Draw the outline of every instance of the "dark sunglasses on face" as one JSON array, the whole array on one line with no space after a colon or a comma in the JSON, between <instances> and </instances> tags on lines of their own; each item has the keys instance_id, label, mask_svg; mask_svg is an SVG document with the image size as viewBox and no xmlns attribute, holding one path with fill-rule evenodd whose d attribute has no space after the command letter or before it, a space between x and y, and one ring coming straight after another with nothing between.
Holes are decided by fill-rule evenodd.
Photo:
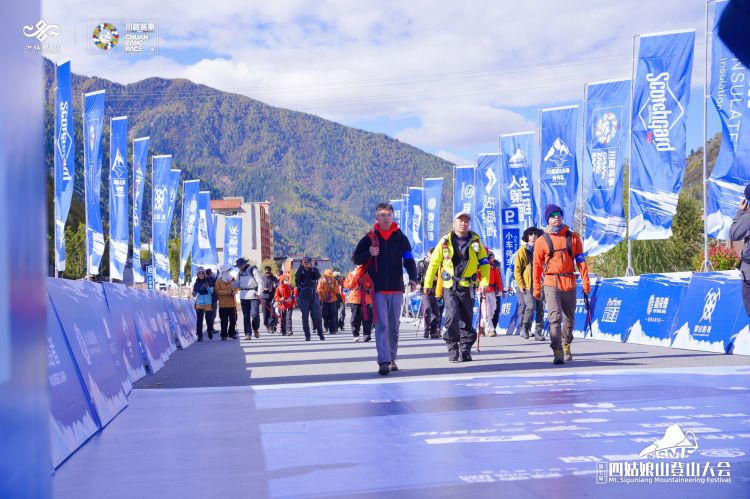
<instances>
[{"instance_id":1,"label":"dark sunglasses on face","mask_svg":"<svg viewBox=\"0 0 750 499\"><path fill-rule=\"evenodd\" d=\"M550 218L558 217L562 217L562 212L558 211L557 211L550 213Z\"/></svg>"}]
</instances>

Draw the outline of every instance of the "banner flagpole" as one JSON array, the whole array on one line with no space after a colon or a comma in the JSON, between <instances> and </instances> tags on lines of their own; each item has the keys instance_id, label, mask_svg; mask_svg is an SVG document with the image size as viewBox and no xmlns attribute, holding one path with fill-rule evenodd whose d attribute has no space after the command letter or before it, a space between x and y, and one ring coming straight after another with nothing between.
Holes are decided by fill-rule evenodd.
<instances>
[{"instance_id":1,"label":"banner flagpole","mask_svg":"<svg viewBox=\"0 0 750 499\"><path fill-rule=\"evenodd\" d=\"M57 239L58 241L58 227L57 223L58 217L58 204L53 199L54 209L54 235L55 239L54 246L54 274L55 278L59 278L58 269L58 263L59 259ZM56 161L53 168L53 185L55 188L55 193L58 180L58 170ZM54 97L53 101L57 103L57 95L59 83L59 79L57 79L57 70L56 73L57 84L54 90ZM54 151L58 151L58 133L54 133ZM56 116L60 112L56 104L55 109ZM64 227L62 237L64 238ZM57 122L56 117L54 122Z\"/></svg>"},{"instance_id":2,"label":"banner flagpole","mask_svg":"<svg viewBox=\"0 0 750 499\"><path fill-rule=\"evenodd\" d=\"M703 94L703 146L702 169L703 211L704 233L704 259L701 268L701 272L708 272L713 269L709 260L708 251L707 212L707 128L707 114L709 94L708 90L709 66L709 41L714 30L709 27L709 5L714 0L708 0L705 5L706 26L705 35L705 58Z\"/></svg>"},{"instance_id":3,"label":"banner flagpole","mask_svg":"<svg viewBox=\"0 0 750 499\"><path fill-rule=\"evenodd\" d=\"M636 73L635 66L637 59L635 49L636 40L640 38L640 34L633 37L633 48L631 66L631 72L632 76L631 81L630 126L630 130L628 144L628 201L627 226L627 263L626 276L634 276L635 274L632 265L632 242L630 236L630 226L632 206L632 196L631 192L632 176L632 148L633 122L632 118L634 102L634 89Z\"/></svg>"},{"instance_id":4,"label":"banner flagpole","mask_svg":"<svg viewBox=\"0 0 750 499\"><path fill-rule=\"evenodd\" d=\"M579 164L580 178L580 203L581 208L580 213L580 230L579 234L585 241L584 228L585 217L584 190L585 154L586 147L585 142L586 142L587 98L588 85L587 81L584 85L584 93L581 124L581 151Z\"/></svg>"},{"instance_id":5,"label":"banner flagpole","mask_svg":"<svg viewBox=\"0 0 750 499\"><path fill-rule=\"evenodd\" d=\"M543 218L544 206L541 206L541 195L542 159L543 155L541 141L541 113L542 111L539 107L538 111L537 140L539 156L538 155L539 165L539 169L537 177L538 193L539 194L538 199L540 204L538 205L541 209L539 211L540 228L544 229L547 225L547 221L541 219Z\"/></svg>"},{"instance_id":6,"label":"banner flagpole","mask_svg":"<svg viewBox=\"0 0 750 499\"><path fill-rule=\"evenodd\" d=\"M89 281L89 261L90 257L89 250L89 238L88 229L89 225L88 216L87 189L87 184L86 180L89 168L88 155L88 149L86 146L86 130L85 126L86 106L85 94L82 94L82 104L84 145L84 197L85 219L85 235L84 239L85 251L85 266L84 279Z\"/></svg>"}]
</instances>

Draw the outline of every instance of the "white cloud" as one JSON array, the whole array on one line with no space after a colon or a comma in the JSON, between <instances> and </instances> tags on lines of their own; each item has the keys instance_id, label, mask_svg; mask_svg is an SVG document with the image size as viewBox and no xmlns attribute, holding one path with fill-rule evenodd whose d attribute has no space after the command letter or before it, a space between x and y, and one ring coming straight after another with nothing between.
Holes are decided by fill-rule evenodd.
<instances>
[{"instance_id":1,"label":"white cloud","mask_svg":"<svg viewBox=\"0 0 750 499\"><path fill-rule=\"evenodd\" d=\"M437 156L456 165L462 165L473 164L473 162L463 157L448 151L441 150L434 153Z\"/></svg>"},{"instance_id":2,"label":"white cloud","mask_svg":"<svg viewBox=\"0 0 750 499\"><path fill-rule=\"evenodd\" d=\"M495 141L498 134L532 129L533 125L516 110L521 108L550 106L581 99L584 82L630 75L632 44L634 34L689 27L697 29L694 83L702 83L704 4L696 2L624 0L615 4L590 0L549 3L543 0L520 2L473 1L441 4L425 0L408 2L327 0L290 2L171 0L156 3L140 0L111 4L102 12L99 1L47 0L42 3L44 19L62 25L61 43L76 72L128 83L152 76L187 78L219 89L240 93L274 105L317 114L343 123L414 118L422 125L398 131L395 136L416 146L447 152ZM126 20L146 16L159 20L161 56L149 59L89 55L86 21L91 11Z\"/></svg>"}]
</instances>

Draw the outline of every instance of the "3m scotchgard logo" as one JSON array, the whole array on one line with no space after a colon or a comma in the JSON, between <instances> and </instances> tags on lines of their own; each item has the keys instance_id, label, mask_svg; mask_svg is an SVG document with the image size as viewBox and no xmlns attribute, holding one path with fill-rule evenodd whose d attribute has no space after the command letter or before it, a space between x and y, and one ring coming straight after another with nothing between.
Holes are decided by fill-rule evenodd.
<instances>
[{"instance_id":1,"label":"3m scotchgard logo","mask_svg":"<svg viewBox=\"0 0 750 499\"><path fill-rule=\"evenodd\" d=\"M695 452L698 448L697 439L692 431L684 433L677 423L668 427L663 438L657 440L653 443L642 450L638 456L642 459L685 459Z\"/></svg>"},{"instance_id":2,"label":"3m scotchgard logo","mask_svg":"<svg viewBox=\"0 0 750 499\"><path fill-rule=\"evenodd\" d=\"M647 132L647 142L654 144L658 152L667 152L676 150L671 141L670 132L685 115L684 109L672 91L669 85L670 74L666 71L656 75L649 73L645 76L648 83L649 97L639 111L638 116L644 128Z\"/></svg>"},{"instance_id":3,"label":"3m scotchgard logo","mask_svg":"<svg viewBox=\"0 0 750 499\"><path fill-rule=\"evenodd\" d=\"M62 161L62 180L68 183L72 178L67 162L69 157L73 141L68 131L69 105L69 101L64 101L60 103L59 109L60 129L57 139L57 148Z\"/></svg>"},{"instance_id":4,"label":"3m scotchgard logo","mask_svg":"<svg viewBox=\"0 0 750 499\"><path fill-rule=\"evenodd\" d=\"M35 25L28 25L23 27L23 34L28 38L37 38L40 42L45 40L50 36L55 36L60 35L61 31L58 25L48 23L41 18Z\"/></svg>"}]
</instances>

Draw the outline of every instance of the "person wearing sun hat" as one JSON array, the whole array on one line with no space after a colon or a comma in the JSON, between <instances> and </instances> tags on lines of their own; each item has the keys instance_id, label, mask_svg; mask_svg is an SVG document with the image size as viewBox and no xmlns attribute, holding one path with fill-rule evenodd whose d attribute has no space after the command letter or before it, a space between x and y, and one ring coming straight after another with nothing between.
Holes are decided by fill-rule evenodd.
<instances>
[{"instance_id":1,"label":"person wearing sun hat","mask_svg":"<svg viewBox=\"0 0 750 499\"><path fill-rule=\"evenodd\" d=\"M744 188L744 198L740 201L737 212L729 231L729 236L732 241L744 241L741 257L741 261L739 269L742 277L742 297L745 310L748 316L750 316L750 245L748 241L750 241L750 210L747 209L750 202L750 183Z\"/></svg>"},{"instance_id":2,"label":"person wearing sun hat","mask_svg":"<svg viewBox=\"0 0 750 499\"><path fill-rule=\"evenodd\" d=\"M583 252L583 246L580 236L563 223L563 209L557 205L549 204L543 209L544 220L547 224L545 231L535 244L533 256L533 295L536 300L541 300L543 292L549 316L550 345L554 354L553 364L563 364L565 360L572 360L571 344L573 340L573 329L576 304L576 282L575 267L577 266L581 276L583 293L587 295L591 292L587 266Z\"/></svg>"},{"instance_id":3,"label":"person wearing sun hat","mask_svg":"<svg viewBox=\"0 0 750 499\"><path fill-rule=\"evenodd\" d=\"M212 309L212 297L213 289L209 280L203 267L198 267L196 273L197 277L193 287L192 294L196 299L195 306L197 319L196 328L197 341L203 342L203 322L205 316L207 323L209 340L213 338L213 332L208 323L208 314Z\"/></svg>"}]
</instances>

